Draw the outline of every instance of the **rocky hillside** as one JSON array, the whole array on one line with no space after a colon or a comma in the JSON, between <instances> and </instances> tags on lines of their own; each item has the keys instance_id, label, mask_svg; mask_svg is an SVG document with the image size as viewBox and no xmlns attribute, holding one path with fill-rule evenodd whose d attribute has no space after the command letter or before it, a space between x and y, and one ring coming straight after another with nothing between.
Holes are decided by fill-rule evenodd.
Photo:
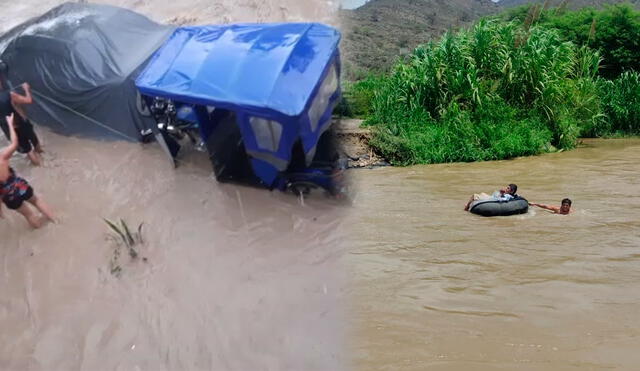
<instances>
[{"instance_id":1,"label":"rocky hillside","mask_svg":"<svg viewBox=\"0 0 640 371\"><path fill-rule=\"evenodd\" d=\"M502 0L496 4L489 0L371 0L363 6L354 10L340 10L340 20L344 36L341 48L343 55L344 75L349 81L361 77L369 70L387 70L396 59L408 53L417 45L439 37L446 31L471 24L480 17L500 12L503 8L523 5L529 3L544 3L545 0ZM615 4L629 2L640 8L640 0L569 0L567 6L572 9L588 6L600 7L605 4ZM559 6L565 0L550 0L549 6Z\"/></svg>"},{"instance_id":2,"label":"rocky hillside","mask_svg":"<svg viewBox=\"0 0 640 371\"><path fill-rule=\"evenodd\" d=\"M607 4L632 3L640 8L640 0L570 0L567 5L570 8L575 9L584 7L588 6L597 7ZM545 0L501 0L498 4L505 7L511 7L523 5L530 3L544 3ZM557 6L561 4L564 0L550 0L550 5Z\"/></svg>"},{"instance_id":3,"label":"rocky hillside","mask_svg":"<svg viewBox=\"0 0 640 371\"><path fill-rule=\"evenodd\" d=\"M419 44L438 37L447 30L471 24L475 20L482 16L498 12L501 8L490 0L372 0L356 10L342 10L340 15L344 37L342 46L345 68L345 76L349 79L356 78L365 70L387 69L398 56L407 53Z\"/></svg>"}]
</instances>

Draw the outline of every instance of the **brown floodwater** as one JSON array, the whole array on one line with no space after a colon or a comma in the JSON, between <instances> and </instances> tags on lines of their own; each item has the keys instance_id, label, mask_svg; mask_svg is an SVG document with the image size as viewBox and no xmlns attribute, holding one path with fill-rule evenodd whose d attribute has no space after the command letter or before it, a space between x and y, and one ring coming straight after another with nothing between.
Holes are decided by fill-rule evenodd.
<instances>
[{"instance_id":1,"label":"brown floodwater","mask_svg":"<svg viewBox=\"0 0 640 371\"><path fill-rule=\"evenodd\" d=\"M5 219L0 219L0 370L339 370L345 368L344 317L341 301L344 278L341 257L344 252L344 215L349 207L318 195L303 201L283 193L215 182L207 156L194 152L184 157L178 170L170 167L159 146L62 137L37 127L45 145L45 166L33 169L24 157L16 154L11 164L55 210L61 222L32 232L21 216L4 208ZM149 0L104 0L96 1L129 7L161 22L196 23L288 21L332 21L336 5L329 1L267 0L191 0L187 1ZM102 218L125 219L134 230L143 221L144 244L136 247L139 257L132 260L122 248L117 262L113 264L116 247ZM62 2L61 0L23 0L4 4L0 19L1 32ZM7 143L0 137L0 147Z\"/></svg>"},{"instance_id":2,"label":"brown floodwater","mask_svg":"<svg viewBox=\"0 0 640 371\"><path fill-rule=\"evenodd\" d=\"M349 208L318 195L301 202L293 195L215 182L205 155L187 157L178 169L172 169L158 146L117 142L109 143L62 137L40 130L46 146L45 167L33 168L18 154L11 163L51 205L62 221L33 232L21 216L4 208L5 218L0 221L0 370L258 370L331 370L344 368L344 315L339 299L345 277L339 261L343 253L343 213ZM132 260L123 249L116 265L111 265L116 247L102 218L126 220L134 229L143 222L144 245L136 247L139 257ZM110 271L118 265L122 270L116 274Z\"/></svg>"},{"instance_id":3,"label":"brown floodwater","mask_svg":"<svg viewBox=\"0 0 640 371\"><path fill-rule=\"evenodd\" d=\"M354 203L354 223L350 225L350 246L347 261L352 277L349 293L353 307L348 318L353 327L349 343L356 367L365 370L636 370L640 362L640 139L591 140L575 151L506 161L391 168L353 172L358 193ZM520 216L488 218L472 215L462 210L470 194L484 191L489 193L509 183L517 183L520 194L532 202L558 204L564 196L573 199L575 213L568 216L553 215L538 208Z\"/></svg>"}]
</instances>

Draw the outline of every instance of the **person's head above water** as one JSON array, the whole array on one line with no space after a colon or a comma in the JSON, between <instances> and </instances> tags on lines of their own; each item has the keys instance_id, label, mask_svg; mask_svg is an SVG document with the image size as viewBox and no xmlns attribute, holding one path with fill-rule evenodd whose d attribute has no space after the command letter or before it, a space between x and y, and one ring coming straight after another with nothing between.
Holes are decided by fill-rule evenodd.
<instances>
[{"instance_id":1,"label":"person's head above water","mask_svg":"<svg viewBox=\"0 0 640 371\"><path fill-rule=\"evenodd\" d=\"M571 208L572 202L569 198L566 198L561 201L561 204L559 212L561 214L565 214L569 213Z\"/></svg>"},{"instance_id":2,"label":"person's head above water","mask_svg":"<svg viewBox=\"0 0 640 371\"><path fill-rule=\"evenodd\" d=\"M517 191L517 187L518 188L516 184L509 184L507 187L506 192L512 195L515 195Z\"/></svg>"}]
</instances>

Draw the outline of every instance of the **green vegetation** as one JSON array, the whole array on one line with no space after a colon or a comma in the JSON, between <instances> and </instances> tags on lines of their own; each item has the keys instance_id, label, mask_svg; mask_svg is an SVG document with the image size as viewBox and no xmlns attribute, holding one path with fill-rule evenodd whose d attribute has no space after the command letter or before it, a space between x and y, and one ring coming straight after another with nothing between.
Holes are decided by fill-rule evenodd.
<instances>
[{"instance_id":1,"label":"green vegetation","mask_svg":"<svg viewBox=\"0 0 640 371\"><path fill-rule=\"evenodd\" d=\"M618 78L614 80L599 79L598 84L601 100L602 109L606 119L601 121L599 125L593 128L594 130L588 134L591 136L631 135L640 135L640 72L625 72Z\"/></svg>"},{"instance_id":2,"label":"green vegetation","mask_svg":"<svg viewBox=\"0 0 640 371\"><path fill-rule=\"evenodd\" d=\"M373 112L368 122L376 126L376 134L372 143L387 159L400 164L488 160L535 154L549 149L551 145L563 148L572 148L581 130L581 124L589 128L593 127L599 114L595 77L599 60L599 55L562 40L556 31L533 27L527 34L514 24L491 21L480 21L473 29L445 35L439 43L433 43L417 48L408 62L398 64L374 95Z\"/></svg>"},{"instance_id":3,"label":"green vegetation","mask_svg":"<svg viewBox=\"0 0 640 371\"><path fill-rule=\"evenodd\" d=\"M571 41L580 46L584 45L601 52L603 59L600 71L601 76L614 79L624 71L631 70L640 70L640 11L635 10L631 5L627 4L608 6L601 10L586 8L576 11L568 11L563 8L549 8L544 5L537 4L519 7L506 12L498 18L508 21L513 21L523 24L532 23L541 27L557 29L566 41Z\"/></svg>"},{"instance_id":4,"label":"green vegetation","mask_svg":"<svg viewBox=\"0 0 640 371\"><path fill-rule=\"evenodd\" d=\"M590 9L573 12L537 6L518 9L498 18L482 20L471 29L447 34L438 42L419 46L406 60L399 60L388 75L369 76L355 83L346 84L345 95L346 104L341 105L342 114L367 118L366 123L372 126L374 136L370 143L379 153L395 164L431 163L504 159L575 147L579 136L640 135L640 73L632 71L640 61L640 24L637 20L638 13L625 6L609 7L600 11ZM602 70L602 59L609 57L607 73ZM614 42L612 35L621 34L620 40ZM582 41L578 35L586 35Z\"/></svg>"},{"instance_id":5,"label":"green vegetation","mask_svg":"<svg viewBox=\"0 0 640 371\"><path fill-rule=\"evenodd\" d=\"M120 218L120 225L107 219L103 219L108 226L114 234L112 236L115 241L119 244L123 244L130 250L130 254L132 258L137 257L137 253L133 248L135 245L144 243L142 235L142 231L143 223L140 223L136 232L132 233L126 222Z\"/></svg>"},{"instance_id":6,"label":"green vegetation","mask_svg":"<svg viewBox=\"0 0 640 371\"><path fill-rule=\"evenodd\" d=\"M343 116L352 117L369 117L372 113L372 103L375 93L381 86L382 81L384 81L383 77L378 75L370 74L355 82L345 82L343 88L343 98L335 110L335 113Z\"/></svg>"},{"instance_id":7,"label":"green vegetation","mask_svg":"<svg viewBox=\"0 0 640 371\"><path fill-rule=\"evenodd\" d=\"M127 249L131 259L136 259L139 255L135 248L138 245L143 245L144 243L142 232L143 222L138 225L137 231L132 232L127 223L123 219L119 219L119 223L103 218L104 222L108 225L111 233L107 237L114 242L115 248L113 251L113 256L110 261L110 273L116 276L120 276L122 272L122 268L120 262L121 248L123 247ZM147 263L147 258L143 256L142 260Z\"/></svg>"}]
</instances>

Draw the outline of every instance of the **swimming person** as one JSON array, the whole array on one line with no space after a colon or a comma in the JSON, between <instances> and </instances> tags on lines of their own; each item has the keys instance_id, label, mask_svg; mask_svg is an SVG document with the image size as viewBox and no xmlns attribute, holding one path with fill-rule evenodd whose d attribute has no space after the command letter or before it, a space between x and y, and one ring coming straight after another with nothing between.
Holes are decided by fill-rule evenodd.
<instances>
[{"instance_id":1,"label":"swimming person","mask_svg":"<svg viewBox=\"0 0 640 371\"><path fill-rule=\"evenodd\" d=\"M18 147L18 140L14 126L14 115L6 116L6 120L11 140L10 145L0 151L0 197L3 201L0 204L0 218L3 218L2 204L6 205L10 210L15 210L24 216L31 227L35 228L39 228L43 222L42 217L38 216L28 204L30 204L40 211L50 222L55 222L53 215L48 206L40 197L35 194L32 188L26 180L17 176L9 162L11 157Z\"/></svg>"},{"instance_id":2,"label":"swimming person","mask_svg":"<svg viewBox=\"0 0 640 371\"><path fill-rule=\"evenodd\" d=\"M491 195L484 193L477 194L473 194L463 210L467 211L469 210L470 204L474 201L485 200L508 201L516 197L517 185L515 184L509 184L508 186L495 192Z\"/></svg>"},{"instance_id":3,"label":"swimming person","mask_svg":"<svg viewBox=\"0 0 640 371\"><path fill-rule=\"evenodd\" d=\"M572 212L571 208L572 202L569 198L566 198L561 201L561 205L560 207L556 206L548 205L533 203L529 203L530 206L534 206L542 208L551 211L555 214L566 215Z\"/></svg>"}]
</instances>

